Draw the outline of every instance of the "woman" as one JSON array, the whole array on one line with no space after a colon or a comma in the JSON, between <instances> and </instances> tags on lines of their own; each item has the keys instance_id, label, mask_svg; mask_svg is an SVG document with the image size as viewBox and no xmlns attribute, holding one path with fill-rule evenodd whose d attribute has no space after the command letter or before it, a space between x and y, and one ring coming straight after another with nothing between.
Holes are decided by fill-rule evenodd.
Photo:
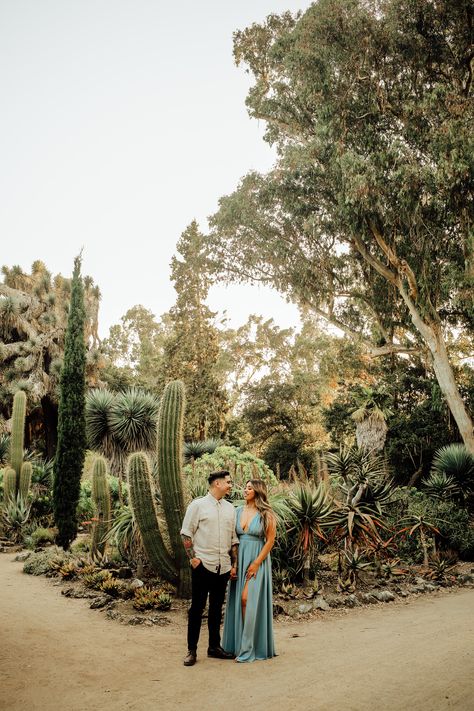
<instances>
[{"instance_id":1,"label":"woman","mask_svg":"<svg viewBox=\"0 0 474 711\"><path fill-rule=\"evenodd\" d=\"M225 650L236 655L236 662L246 662L275 657L273 633L272 598L272 580L270 552L275 542L276 518L267 500L266 486L263 481L255 479L247 481L244 491L245 506L237 508L236 529L239 540L238 567L237 578L229 582L222 645Z\"/></svg>"}]
</instances>

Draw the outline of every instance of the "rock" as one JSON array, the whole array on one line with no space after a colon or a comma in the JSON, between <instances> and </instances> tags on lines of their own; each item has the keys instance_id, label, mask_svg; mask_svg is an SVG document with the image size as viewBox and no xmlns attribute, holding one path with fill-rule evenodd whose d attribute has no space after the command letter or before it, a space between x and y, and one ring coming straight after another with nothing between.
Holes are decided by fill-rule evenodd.
<instances>
[{"instance_id":1,"label":"rock","mask_svg":"<svg viewBox=\"0 0 474 711\"><path fill-rule=\"evenodd\" d=\"M30 557L31 553L30 551L25 551L20 553L15 556L14 561L19 562L23 562L27 560Z\"/></svg>"},{"instance_id":2,"label":"rock","mask_svg":"<svg viewBox=\"0 0 474 711\"><path fill-rule=\"evenodd\" d=\"M97 596L95 592L88 590L83 590L85 589L71 587L71 588L62 589L61 594L65 596L65 597L83 599L95 599Z\"/></svg>"},{"instance_id":3,"label":"rock","mask_svg":"<svg viewBox=\"0 0 474 711\"><path fill-rule=\"evenodd\" d=\"M286 604L282 601L277 601L279 602L273 602L273 616L282 614L287 615L289 614L287 608Z\"/></svg>"},{"instance_id":4,"label":"rock","mask_svg":"<svg viewBox=\"0 0 474 711\"><path fill-rule=\"evenodd\" d=\"M109 604L110 600L111 599L107 596L101 596L97 597L91 602L90 607L92 609L100 609L105 607Z\"/></svg>"},{"instance_id":5,"label":"rock","mask_svg":"<svg viewBox=\"0 0 474 711\"><path fill-rule=\"evenodd\" d=\"M146 620L146 618L138 616L132 616L128 618L127 623L129 625L135 626L144 624Z\"/></svg>"},{"instance_id":6,"label":"rock","mask_svg":"<svg viewBox=\"0 0 474 711\"><path fill-rule=\"evenodd\" d=\"M367 604L378 604L379 600L377 598L375 594L369 593L365 593L361 595L361 597L362 601Z\"/></svg>"},{"instance_id":7,"label":"rock","mask_svg":"<svg viewBox=\"0 0 474 711\"><path fill-rule=\"evenodd\" d=\"M401 596L399 597L405 598L409 596L408 592L404 590L400 590L398 594Z\"/></svg>"},{"instance_id":8,"label":"rock","mask_svg":"<svg viewBox=\"0 0 474 711\"><path fill-rule=\"evenodd\" d=\"M133 590L138 589L144 586L144 582L137 578L136 578L132 580L130 584L130 588Z\"/></svg>"},{"instance_id":9,"label":"rock","mask_svg":"<svg viewBox=\"0 0 474 711\"><path fill-rule=\"evenodd\" d=\"M382 591L377 591L373 593L373 596L380 602L388 602L393 601L396 599L394 594L388 590L380 590Z\"/></svg>"},{"instance_id":10,"label":"rock","mask_svg":"<svg viewBox=\"0 0 474 711\"><path fill-rule=\"evenodd\" d=\"M317 609L326 611L330 609L330 606L328 602L321 595L317 595L314 599L312 604L313 608L313 609Z\"/></svg>"},{"instance_id":11,"label":"rock","mask_svg":"<svg viewBox=\"0 0 474 711\"><path fill-rule=\"evenodd\" d=\"M437 590L438 586L434 585L436 584L426 582L424 586L425 593L426 592L430 592L430 593L436 590Z\"/></svg>"},{"instance_id":12,"label":"rock","mask_svg":"<svg viewBox=\"0 0 474 711\"><path fill-rule=\"evenodd\" d=\"M108 609L106 612L106 616L108 619L117 620L122 620L123 616L121 614L114 610Z\"/></svg>"},{"instance_id":13,"label":"rock","mask_svg":"<svg viewBox=\"0 0 474 711\"><path fill-rule=\"evenodd\" d=\"M470 584L474 583L474 574L470 573L467 573L463 574L458 574L457 579L458 583L465 585L466 584Z\"/></svg>"},{"instance_id":14,"label":"rock","mask_svg":"<svg viewBox=\"0 0 474 711\"><path fill-rule=\"evenodd\" d=\"M303 614L305 614L311 612L313 608L313 604L309 602L303 602L298 605L297 609L298 613Z\"/></svg>"},{"instance_id":15,"label":"rock","mask_svg":"<svg viewBox=\"0 0 474 711\"><path fill-rule=\"evenodd\" d=\"M149 622L154 625L165 626L169 624L171 622L169 618L162 616L153 616L148 618Z\"/></svg>"},{"instance_id":16,"label":"rock","mask_svg":"<svg viewBox=\"0 0 474 711\"><path fill-rule=\"evenodd\" d=\"M337 595L326 595L326 600L330 606L332 608L336 608L344 606L345 602L345 600L343 596Z\"/></svg>"},{"instance_id":17,"label":"rock","mask_svg":"<svg viewBox=\"0 0 474 711\"><path fill-rule=\"evenodd\" d=\"M423 578L418 576L416 577L415 578L415 584L421 586L423 586L427 581Z\"/></svg>"},{"instance_id":18,"label":"rock","mask_svg":"<svg viewBox=\"0 0 474 711\"><path fill-rule=\"evenodd\" d=\"M353 608L361 605L360 601L358 599L355 594L349 594L345 599L344 603L346 607L348 607Z\"/></svg>"}]
</instances>

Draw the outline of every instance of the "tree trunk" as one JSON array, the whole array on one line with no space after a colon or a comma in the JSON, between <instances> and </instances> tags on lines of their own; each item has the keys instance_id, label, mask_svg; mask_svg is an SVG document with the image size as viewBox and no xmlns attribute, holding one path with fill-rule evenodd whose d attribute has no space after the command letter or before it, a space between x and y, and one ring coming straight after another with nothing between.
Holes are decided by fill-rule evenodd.
<instances>
[{"instance_id":1,"label":"tree trunk","mask_svg":"<svg viewBox=\"0 0 474 711\"><path fill-rule=\"evenodd\" d=\"M446 399L449 408L457 425L465 446L470 453L474 455L474 423L460 394L449 359L440 324L433 321L427 322L421 316L416 306L401 283L398 288L410 312L412 322L422 337L430 352L436 377L441 390Z\"/></svg>"}]
</instances>

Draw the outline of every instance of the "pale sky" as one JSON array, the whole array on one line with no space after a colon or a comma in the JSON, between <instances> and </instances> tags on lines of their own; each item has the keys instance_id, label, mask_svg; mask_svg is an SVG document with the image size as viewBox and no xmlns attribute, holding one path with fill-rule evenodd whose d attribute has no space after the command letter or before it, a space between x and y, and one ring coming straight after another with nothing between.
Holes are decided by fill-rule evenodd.
<instances>
[{"instance_id":1,"label":"pale sky","mask_svg":"<svg viewBox=\"0 0 474 711\"><path fill-rule=\"evenodd\" d=\"M263 126L248 117L244 102L250 80L242 68L234 67L232 55L232 32L265 19L268 13L308 8L309 0L192 0L169 2L158 0L0 0L0 204L1 264L18 264L28 271L34 259L41 259L54 274L71 275L74 256L84 247L83 272L92 276L101 289L100 332L104 337L131 305L142 304L159 316L173 305L176 296L169 279L169 265L179 235L194 218L206 229L206 217L216 210L219 196L231 192L248 169L267 170L273 161L273 152L262 139ZM298 325L297 309L273 292L247 287L217 288L212 290L208 303L214 310L227 311L233 326L244 322L250 313L260 313L283 326Z\"/></svg>"}]
</instances>

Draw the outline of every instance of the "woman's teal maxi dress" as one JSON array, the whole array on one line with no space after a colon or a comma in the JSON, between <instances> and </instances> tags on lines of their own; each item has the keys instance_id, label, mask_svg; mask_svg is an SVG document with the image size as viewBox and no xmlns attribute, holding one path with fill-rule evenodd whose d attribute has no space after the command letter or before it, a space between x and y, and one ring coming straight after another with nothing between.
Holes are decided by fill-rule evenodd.
<instances>
[{"instance_id":1,"label":"woman's teal maxi dress","mask_svg":"<svg viewBox=\"0 0 474 711\"><path fill-rule=\"evenodd\" d=\"M273 629L272 590L271 559L269 554L259 567L256 576L251 578L248 584L248 592L245 619L244 624L242 618L241 597L246 581L246 572L248 567L257 557L265 544L265 540L261 517L258 512L250 522L246 532L241 528L242 506L237 509L236 531L239 538L238 571L237 580L229 582L223 632L222 646L226 651L234 653L238 662L247 662L266 659L275 656Z\"/></svg>"}]
</instances>

